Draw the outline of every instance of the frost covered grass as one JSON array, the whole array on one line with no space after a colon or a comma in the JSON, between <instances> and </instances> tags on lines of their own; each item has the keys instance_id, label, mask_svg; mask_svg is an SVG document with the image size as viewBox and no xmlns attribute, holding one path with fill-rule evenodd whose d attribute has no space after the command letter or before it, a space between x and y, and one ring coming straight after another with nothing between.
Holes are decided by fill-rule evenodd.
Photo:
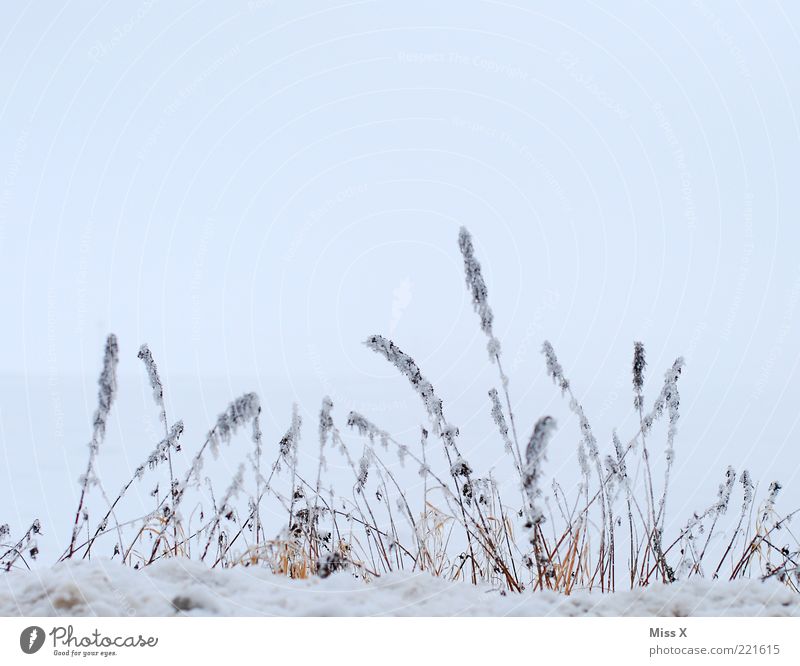
<instances>
[{"instance_id":1,"label":"frost covered grass","mask_svg":"<svg viewBox=\"0 0 800 666\"><path fill-rule=\"evenodd\" d=\"M514 598L512 602L493 597L491 614L559 612L564 595L619 592L621 603L639 604L637 594L621 592L657 586L656 605L679 595L696 579L721 579L696 588L708 592L725 580L761 579L772 594L798 592L800 546L790 530L793 512L778 513L779 482L773 482L760 500L748 471L726 467L708 506L687 517L678 533L666 533L669 492L680 414L679 381L685 365L680 357L665 370L660 392L649 402L644 394L646 355L643 343L633 343L631 397L639 428L623 437L615 432L601 444L551 342L541 345L545 367L574 418L578 441L575 477L546 484L548 448L557 423L550 415L515 415L486 285L470 234L462 227L458 239L468 291L487 342L488 361L497 368L497 385L487 387L486 416L495 423L498 451L504 451L515 483L503 485L467 458L459 429L448 417L445 403L412 355L378 333L365 339L366 348L393 366L418 397L422 406L416 441L399 441L369 415L353 411L341 416L330 398L323 397L313 438L295 408L282 435L270 440L261 430L261 402L257 393L243 393L223 410L202 441L185 452L183 420L169 420L157 363L147 344L138 350L163 432L116 495L108 494L96 471L108 419L117 396L118 340L111 334L106 342L87 463L71 533L56 569L82 580L106 580L112 567L127 566L119 581L141 574L148 583L175 573L237 568L242 572L209 576L206 581L243 581L268 574L293 579L323 579L338 571L337 581L371 582L378 590L420 583L445 591L449 581L464 581ZM47 582L49 574L38 569L26 580L18 575L39 555L35 537L42 527L37 519L26 533L14 538L7 526L0 526L0 567L11 574L6 582L13 598ZM249 452L225 485L217 489L203 470L233 438L249 439ZM143 515L132 515L125 500L134 484L150 484L153 507ZM348 482L328 474L333 459L350 474ZM542 592L540 606L507 593ZM313 453L314 465L301 464L300 446ZM200 606L209 612L235 613L230 600L216 609ZM303 591L327 590L332 583L309 582ZM598 608L615 609L613 604L592 599ZM81 612L97 611L86 599ZM754 589L757 580L735 589ZM641 606L642 614L658 614Z\"/></svg>"}]
</instances>

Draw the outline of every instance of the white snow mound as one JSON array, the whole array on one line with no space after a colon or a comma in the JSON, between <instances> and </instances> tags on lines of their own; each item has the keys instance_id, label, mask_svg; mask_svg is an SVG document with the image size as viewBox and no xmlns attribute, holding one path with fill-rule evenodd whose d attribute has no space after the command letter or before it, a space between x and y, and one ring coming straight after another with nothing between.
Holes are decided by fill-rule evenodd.
<instances>
[{"instance_id":1,"label":"white snow mound","mask_svg":"<svg viewBox=\"0 0 800 666\"><path fill-rule=\"evenodd\" d=\"M214 616L632 616L800 616L800 597L776 581L749 580L733 582L697 580L609 594L575 592L570 597L548 592L503 595L487 588L433 578L425 573L394 573L367 584L341 572L324 579L291 580L255 566L213 571L201 563L178 559L157 563L139 571L109 561L67 562L48 569L0 574L0 616L168 616L176 614Z\"/></svg>"}]
</instances>

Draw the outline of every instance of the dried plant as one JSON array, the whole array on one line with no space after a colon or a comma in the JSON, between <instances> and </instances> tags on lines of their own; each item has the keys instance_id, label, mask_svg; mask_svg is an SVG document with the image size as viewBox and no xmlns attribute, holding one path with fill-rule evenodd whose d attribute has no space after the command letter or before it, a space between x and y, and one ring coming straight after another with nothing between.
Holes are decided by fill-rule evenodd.
<instances>
[{"instance_id":1,"label":"dried plant","mask_svg":"<svg viewBox=\"0 0 800 666\"><path fill-rule=\"evenodd\" d=\"M619 572L631 588L697 576L770 577L798 590L799 544L776 543L776 534L791 536L787 525L796 512L782 515L777 504L781 485L774 481L759 505L751 475L728 466L711 505L693 514L676 534L667 534L667 515L680 415L679 379L685 363L679 357L668 369L650 410L646 409L645 346L635 341L632 368L633 406L639 428L622 440L617 432L596 432L550 341L543 342L544 366L576 420L577 464L571 483L548 480L544 463L556 428L551 416L525 418L534 425L524 450L520 447L508 378L505 374L486 283L470 232L461 227L458 237L467 288L492 362L499 370L499 386L488 388L488 414L496 427L496 447L507 452L514 488L499 485L493 469L483 469L462 453L469 438L445 417L445 403L413 357L383 335L371 335L364 344L395 367L421 399L424 417L417 441L400 441L367 414L350 411L340 432L332 399L324 396L318 414L317 441L307 455L301 453L302 418L295 404L286 432L274 433L262 421L262 404L256 393L245 393L228 404L198 447L187 454L183 420L168 424L163 382L149 346L138 349L165 434L142 451L142 461L114 499L109 501L97 476L96 462L116 394L117 342L112 334L106 343L86 473L80 477L81 494L69 544L61 559L89 558L102 547L123 563L138 569L166 557L196 558L212 567L265 566L280 575L294 577L351 575L368 582L391 571L426 571L436 576L487 584L507 592L547 589L569 594L578 589L615 591ZM204 471L209 450L214 458L243 431L248 453L220 494ZM0 525L0 567L7 570L27 565L37 554L38 520L20 538L12 539L8 526ZM156 506L141 516L127 509L131 487L148 482ZM95 517L88 512L89 491L96 485L106 505ZM664 458L650 455L664 430ZM741 497L741 508L732 518L727 515L734 497ZM329 470L337 465L342 472L332 482ZM654 482L653 471L663 470L663 483ZM158 491L166 476L170 492ZM558 438L569 437L569 428L562 428Z\"/></svg>"},{"instance_id":2,"label":"dried plant","mask_svg":"<svg viewBox=\"0 0 800 666\"><path fill-rule=\"evenodd\" d=\"M80 480L81 488L80 496L73 526L69 549L69 557L74 553L79 531L82 523L88 521L88 513L85 508L86 495L90 486L96 484L95 465L100 446L105 436L107 421L112 405L116 396L117 386L116 372L119 359L119 354L116 336L112 334L107 337L104 354L102 371L98 381L98 405L94 415L92 439L89 444L89 455L86 471Z\"/></svg>"},{"instance_id":3,"label":"dried plant","mask_svg":"<svg viewBox=\"0 0 800 666\"><path fill-rule=\"evenodd\" d=\"M41 533L41 523L36 518L19 540L11 541L11 530L7 524L0 525L0 569L7 572L12 570L18 561L22 562L26 568L30 569L27 559L36 560L39 552L35 536Z\"/></svg>"}]
</instances>

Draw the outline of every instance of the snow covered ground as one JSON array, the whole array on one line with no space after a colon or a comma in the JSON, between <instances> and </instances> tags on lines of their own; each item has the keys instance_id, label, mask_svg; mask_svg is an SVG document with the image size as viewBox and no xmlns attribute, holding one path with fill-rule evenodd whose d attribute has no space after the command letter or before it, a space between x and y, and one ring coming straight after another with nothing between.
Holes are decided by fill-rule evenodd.
<instances>
[{"instance_id":1,"label":"snow covered ground","mask_svg":"<svg viewBox=\"0 0 800 666\"><path fill-rule=\"evenodd\" d=\"M167 616L176 614L230 616L240 615L303 616L742 616L800 616L800 598L778 582L743 581L729 582L699 580L607 595L579 592L567 597L551 593L504 595L465 583L451 583L422 574L392 574L368 585L341 572L326 579L296 581L276 576L258 567L217 570L186 560L165 561L139 571L106 561L67 563L30 572L17 572L0 576L0 615L59 616Z\"/></svg>"}]
</instances>

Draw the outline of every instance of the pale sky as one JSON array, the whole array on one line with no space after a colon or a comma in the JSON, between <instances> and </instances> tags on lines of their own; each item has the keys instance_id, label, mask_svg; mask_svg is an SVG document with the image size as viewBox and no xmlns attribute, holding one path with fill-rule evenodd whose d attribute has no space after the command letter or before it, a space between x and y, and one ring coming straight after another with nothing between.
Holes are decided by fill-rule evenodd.
<instances>
[{"instance_id":1,"label":"pale sky","mask_svg":"<svg viewBox=\"0 0 800 666\"><path fill-rule=\"evenodd\" d=\"M776 474L791 488L798 464L800 242L798 8L790 3L693 2L667 8L648 3L428 2L253 2L241 3L69 3L58 12L39 3L6 3L0 10L0 200L2 435L7 454L65 458L82 465L105 334L118 334L132 420L148 403L135 350L148 341L172 392L200 433L233 393L254 389L269 397L266 409L273 438L285 428L294 399L313 422L322 396L381 415L388 427L413 433L424 414L397 373L360 344L372 332L389 335L423 367L476 452L491 432L485 391L498 383L466 291L456 240L460 224L471 229L486 278L520 423L526 433L541 414L554 413L562 423L554 445L573 452L579 432L544 373L540 342L551 340L605 447L613 427L630 428L632 342L641 339L648 349L650 401L675 356L686 356L676 471L691 492L679 509L692 511L695 489L710 500L726 464L749 465L765 486ZM215 398L195 404L188 399L208 386Z\"/></svg>"}]
</instances>

